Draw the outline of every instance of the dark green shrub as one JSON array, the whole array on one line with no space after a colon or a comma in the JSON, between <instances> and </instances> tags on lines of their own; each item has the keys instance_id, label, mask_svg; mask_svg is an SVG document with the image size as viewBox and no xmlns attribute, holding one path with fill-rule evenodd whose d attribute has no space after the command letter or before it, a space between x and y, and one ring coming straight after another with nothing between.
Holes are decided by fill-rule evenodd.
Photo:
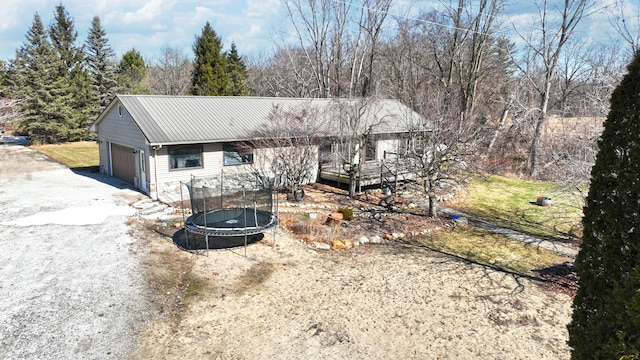
<instances>
[{"instance_id":1,"label":"dark green shrub","mask_svg":"<svg viewBox=\"0 0 640 360\"><path fill-rule=\"evenodd\" d=\"M337 210L337 212L344 214L343 215L344 220L349 221L353 220L354 218L354 214L353 209L346 207L342 207Z\"/></svg>"},{"instance_id":2,"label":"dark green shrub","mask_svg":"<svg viewBox=\"0 0 640 360\"><path fill-rule=\"evenodd\" d=\"M640 357L640 149L640 52L628 67L628 73L612 94L610 111L606 119L595 164L591 173L591 183L584 211L583 223L584 231L581 249L575 260L575 268L579 278L579 288L574 299L572 322L568 325L570 345L573 359L615 359Z\"/></svg>"}]
</instances>

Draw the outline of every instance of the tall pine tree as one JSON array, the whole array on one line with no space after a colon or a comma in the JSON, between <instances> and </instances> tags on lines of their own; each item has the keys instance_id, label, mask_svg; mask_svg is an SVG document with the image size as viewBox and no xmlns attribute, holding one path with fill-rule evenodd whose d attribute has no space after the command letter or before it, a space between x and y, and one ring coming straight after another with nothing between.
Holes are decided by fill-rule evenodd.
<instances>
[{"instance_id":1,"label":"tall pine tree","mask_svg":"<svg viewBox=\"0 0 640 360\"><path fill-rule=\"evenodd\" d=\"M227 72L229 76L229 87L226 94L233 96L245 96L249 94L249 89L246 81L248 77L248 72L242 59L239 55L235 43L232 43L230 50L226 55L227 68Z\"/></svg>"},{"instance_id":2,"label":"tall pine tree","mask_svg":"<svg viewBox=\"0 0 640 360\"><path fill-rule=\"evenodd\" d=\"M193 46L195 57L191 91L191 95L204 95L211 96L228 95L230 80L227 70L226 58L222 50L222 43L220 39L212 28L209 22L207 22L200 36L196 37L196 40Z\"/></svg>"},{"instance_id":3,"label":"tall pine tree","mask_svg":"<svg viewBox=\"0 0 640 360\"><path fill-rule=\"evenodd\" d=\"M70 72L75 70L82 65L83 57L82 49L76 45L77 33L74 26L74 21L61 3L55 7L54 19L49 28L49 35L55 52L62 62L60 72Z\"/></svg>"},{"instance_id":4,"label":"tall pine tree","mask_svg":"<svg viewBox=\"0 0 640 360\"><path fill-rule=\"evenodd\" d=\"M573 318L568 327L573 359L640 359L640 52L628 67L628 73L612 94L610 111L605 122L603 134L599 142L599 151L591 175L591 182L583 218L584 234L581 249L575 260L575 268L579 278L579 288L573 303Z\"/></svg>"},{"instance_id":5,"label":"tall pine tree","mask_svg":"<svg viewBox=\"0 0 640 360\"><path fill-rule=\"evenodd\" d=\"M65 110L59 109L60 98L64 96L64 91L60 91L64 86L57 75L61 65L59 58L55 56L53 49L43 25L40 17L36 12L33 22L26 35L26 41L16 52L16 56L11 64L8 79L11 97L24 99L20 106L23 116L19 123L19 131L30 136L34 141L45 143L57 142L68 138L69 129L65 117Z\"/></svg>"},{"instance_id":6,"label":"tall pine tree","mask_svg":"<svg viewBox=\"0 0 640 360\"><path fill-rule=\"evenodd\" d=\"M148 68L141 54L136 49L132 49L125 53L119 63L118 68L119 82L123 90L121 91L132 94L146 94L150 92L144 81L146 77Z\"/></svg>"},{"instance_id":7,"label":"tall pine tree","mask_svg":"<svg viewBox=\"0 0 640 360\"><path fill-rule=\"evenodd\" d=\"M108 104L114 97L118 89L117 75L115 59L115 54L110 45L105 31L102 27L99 17L95 16L92 21L92 25L85 43L86 61L87 70L91 83L91 90L92 100L91 112L94 117L98 115Z\"/></svg>"},{"instance_id":8,"label":"tall pine tree","mask_svg":"<svg viewBox=\"0 0 640 360\"><path fill-rule=\"evenodd\" d=\"M53 21L49 28L49 34L57 60L58 66L57 79L59 83L57 90L57 105L65 119L69 132L68 140L79 140L87 136L88 127L93 120L93 106L90 79L84 68L84 55L82 47L76 45L77 35L73 20L63 5L59 4L55 9Z\"/></svg>"}]
</instances>

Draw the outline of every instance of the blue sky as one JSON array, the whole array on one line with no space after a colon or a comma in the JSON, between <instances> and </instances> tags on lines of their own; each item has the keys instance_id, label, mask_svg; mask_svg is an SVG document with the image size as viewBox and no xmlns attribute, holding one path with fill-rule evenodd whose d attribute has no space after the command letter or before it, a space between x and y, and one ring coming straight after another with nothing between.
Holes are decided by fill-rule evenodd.
<instances>
[{"instance_id":1,"label":"blue sky","mask_svg":"<svg viewBox=\"0 0 640 360\"><path fill-rule=\"evenodd\" d=\"M159 56L163 47L169 46L183 50L186 56L192 57L191 46L207 20L222 39L226 48L234 41L242 55L271 50L276 42L286 36L285 27L288 22L282 0L212 0L206 1L184 0L3 0L0 12L0 59L5 60L13 58L16 50L25 40L25 35L32 23L34 14L39 13L46 27L51 23L56 5L61 2L74 19L79 41L84 42L93 16L99 16L112 46L118 56L135 47L148 61ZM605 14L596 13L590 15L578 35L586 41L597 38L603 40L614 34ZM535 18L535 9L529 0L508 0L508 20L523 24ZM394 13L401 14L410 6L413 13L431 10L440 1L396 0ZM626 0L631 13L637 13L640 0ZM595 0L599 9L615 0Z\"/></svg>"},{"instance_id":2,"label":"blue sky","mask_svg":"<svg viewBox=\"0 0 640 360\"><path fill-rule=\"evenodd\" d=\"M284 21L279 0L212 0L206 1L184 0L67 0L61 2L74 19L79 41L85 41L93 16L99 16L111 45L119 57L128 50L135 48L141 52L145 58L157 57L163 47L169 46L185 50L185 55L192 56L191 45L208 20L214 29L222 39L226 48L234 41L241 53L257 51L262 48L271 48L276 32L274 25ZM25 40L25 36L33 21L34 13L38 13L47 27L53 19L55 8L61 1L51 0L3 0L0 12L0 59L12 59L15 55L15 51Z\"/></svg>"}]
</instances>

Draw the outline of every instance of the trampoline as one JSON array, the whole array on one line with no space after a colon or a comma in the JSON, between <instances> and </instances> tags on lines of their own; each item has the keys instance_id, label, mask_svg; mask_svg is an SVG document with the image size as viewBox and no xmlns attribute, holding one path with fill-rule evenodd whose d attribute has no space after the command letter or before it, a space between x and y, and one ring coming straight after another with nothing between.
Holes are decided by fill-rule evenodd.
<instances>
[{"instance_id":1,"label":"trampoline","mask_svg":"<svg viewBox=\"0 0 640 360\"><path fill-rule=\"evenodd\" d=\"M221 236L255 235L261 233L277 224L275 216L270 212L263 210L244 208L237 208L233 209L223 209L202 213L195 214L189 217L185 222L185 228L192 233L197 233L202 235Z\"/></svg>"},{"instance_id":2,"label":"trampoline","mask_svg":"<svg viewBox=\"0 0 640 360\"><path fill-rule=\"evenodd\" d=\"M246 253L247 237L262 233L269 229L276 228L278 224L277 212L274 212L273 189L269 182L262 181L246 174L237 174L230 176L222 173L217 177L198 178L193 176L189 182L183 182L182 186L187 189L189 206L185 206L185 197L181 194L184 219L184 209L191 208L191 215L184 222L184 227L187 233L186 245L189 249L189 233L205 236L206 250L209 250L209 237L211 236L219 238L245 236L245 255Z\"/></svg>"}]
</instances>

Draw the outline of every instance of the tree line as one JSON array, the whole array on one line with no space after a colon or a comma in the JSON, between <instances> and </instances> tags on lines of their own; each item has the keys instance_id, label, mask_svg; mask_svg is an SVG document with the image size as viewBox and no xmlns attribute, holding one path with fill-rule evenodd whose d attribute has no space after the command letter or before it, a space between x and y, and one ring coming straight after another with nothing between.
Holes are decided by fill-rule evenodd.
<instances>
[{"instance_id":1,"label":"tree line","mask_svg":"<svg viewBox=\"0 0 640 360\"><path fill-rule=\"evenodd\" d=\"M72 141L91 137L86 128L116 93L179 95L243 95L299 97L368 98L373 97L398 99L434 123L438 133L430 132L429 138L448 149L442 158L451 160L472 152L481 156L489 169L520 173L543 179L570 178L577 182L586 182L596 153L595 139L602 129L601 120L608 111L608 98L625 71L623 66L637 47L638 39L627 25L618 27L622 40L631 46L625 48L616 43L588 46L573 34L585 14L595 11L593 0L552 1L536 0L538 19L527 29L505 22L504 0L458 0L414 16L389 16L394 0L341 1L321 0L286 0L284 4L291 29L287 40L277 43L272 53L242 57L233 43L227 52L211 25L207 23L193 45L193 58L172 47L163 48L159 57L147 64L138 51L131 48L118 62L98 17L94 18L87 39L79 46L73 20L61 3L56 7L54 20L46 29L37 13L22 45L14 58L2 66L0 89L3 98L22 99L20 129L39 142ZM590 119L572 127L581 127L580 135L555 119L567 117ZM610 14L612 19L624 20L624 0L619 0ZM507 37L503 29L512 25L514 35ZM416 133L425 130L417 124Z\"/></svg>"},{"instance_id":2,"label":"tree line","mask_svg":"<svg viewBox=\"0 0 640 360\"><path fill-rule=\"evenodd\" d=\"M163 49L161 57L148 65L137 49L128 50L118 61L98 16L94 17L86 39L83 44L78 44L78 36L73 19L62 4L55 7L54 18L48 27L43 24L40 16L36 13L26 35L26 40L16 51L15 57L6 63L0 62L0 97L13 100L3 103L0 113L2 123L16 118L18 132L28 136L34 141L42 143L52 143L92 139L94 135L88 131L89 126L117 94L204 95L228 95L237 96L248 95L247 69L234 43L228 51L223 51L222 42L208 22L194 42L195 61L191 60L181 52L169 47Z\"/></svg>"},{"instance_id":3,"label":"tree line","mask_svg":"<svg viewBox=\"0 0 640 360\"><path fill-rule=\"evenodd\" d=\"M552 1L536 0L538 18L528 29L505 23L505 2L501 0L459 0L413 16L389 16L393 0L342 1L320 0L288 0L284 3L291 30L287 40L277 43L272 53L242 57L233 43L227 52L211 25L207 23L193 45L193 58L172 47L161 48L161 55L147 64L138 51L133 48L117 60L98 17L94 18L87 39L79 46L73 19L61 4L55 8L55 18L47 28L36 13L24 44L17 50L15 58L2 65L0 79L2 98L22 99L20 130L40 142L74 141L92 136L85 130L116 93L179 95L241 95L303 97L366 98L373 97L398 99L434 123L438 133L430 133L429 138L448 149L442 159L454 159L471 152L481 156L489 169L527 174L542 179L567 178L585 183L596 152L595 140L602 129L600 120L608 112L608 97L625 72L624 66L639 42L630 21L624 22L624 0L619 0L610 12L626 46L605 44L588 46L573 34L585 14L595 11L593 0ZM582 128L579 134L555 120L567 117L590 119L573 126ZM512 25L518 45L503 30Z\"/></svg>"}]
</instances>

